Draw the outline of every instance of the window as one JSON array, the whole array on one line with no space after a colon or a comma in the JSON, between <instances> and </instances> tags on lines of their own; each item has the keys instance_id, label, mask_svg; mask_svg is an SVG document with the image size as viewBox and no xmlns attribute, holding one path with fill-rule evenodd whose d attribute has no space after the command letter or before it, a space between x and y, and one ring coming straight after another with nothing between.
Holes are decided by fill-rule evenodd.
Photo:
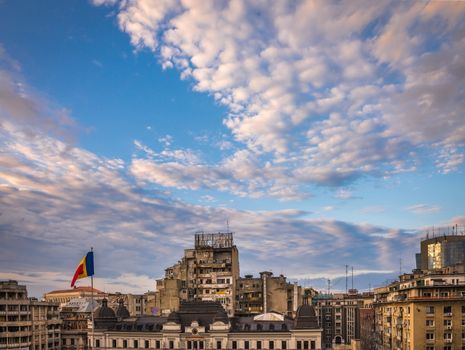
<instances>
[{"instance_id":1,"label":"window","mask_svg":"<svg viewBox=\"0 0 465 350\"><path fill-rule=\"evenodd\" d=\"M302 349L302 342L301 341L297 341L297 349L300 350Z\"/></svg>"},{"instance_id":2,"label":"window","mask_svg":"<svg viewBox=\"0 0 465 350\"><path fill-rule=\"evenodd\" d=\"M445 333L444 334L444 339L448 339L448 340L452 339L452 333L447 333L449 332Z\"/></svg>"},{"instance_id":3,"label":"window","mask_svg":"<svg viewBox=\"0 0 465 350\"><path fill-rule=\"evenodd\" d=\"M156 348L159 349L161 344L159 340L156 340L155 345Z\"/></svg>"},{"instance_id":4,"label":"window","mask_svg":"<svg viewBox=\"0 0 465 350\"><path fill-rule=\"evenodd\" d=\"M149 340L145 340L145 348L149 348L150 347L150 343Z\"/></svg>"},{"instance_id":5,"label":"window","mask_svg":"<svg viewBox=\"0 0 465 350\"><path fill-rule=\"evenodd\" d=\"M249 348L249 341L244 341L244 349L248 350Z\"/></svg>"},{"instance_id":6,"label":"window","mask_svg":"<svg viewBox=\"0 0 465 350\"><path fill-rule=\"evenodd\" d=\"M428 320L427 318L426 322L426 326L429 327L433 327L434 325L434 320Z\"/></svg>"},{"instance_id":7,"label":"window","mask_svg":"<svg viewBox=\"0 0 465 350\"><path fill-rule=\"evenodd\" d=\"M282 341L281 344L281 349L286 350L287 348L287 342L286 341Z\"/></svg>"},{"instance_id":8,"label":"window","mask_svg":"<svg viewBox=\"0 0 465 350\"><path fill-rule=\"evenodd\" d=\"M112 341L112 347L115 348L117 347L117 342L114 338Z\"/></svg>"},{"instance_id":9,"label":"window","mask_svg":"<svg viewBox=\"0 0 465 350\"><path fill-rule=\"evenodd\" d=\"M222 342L221 341L217 341L217 344L216 349L218 350L222 348Z\"/></svg>"},{"instance_id":10,"label":"window","mask_svg":"<svg viewBox=\"0 0 465 350\"><path fill-rule=\"evenodd\" d=\"M128 347L127 340L123 340L123 348L127 348Z\"/></svg>"},{"instance_id":11,"label":"window","mask_svg":"<svg viewBox=\"0 0 465 350\"><path fill-rule=\"evenodd\" d=\"M452 350L452 346L448 345L446 347L445 345L443 349L446 350Z\"/></svg>"},{"instance_id":12,"label":"window","mask_svg":"<svg viewBox=\"0 0 465 350\"><path fill-rule=\"evenodd\" d=\"M272 350L274 349L274 341L269 341L269 349Z\"/></svg>"},{"instance_id":13,"label":"window","mask_svg":"<svg viewBox=\"0 0 465 350\"><path fill-rule=\"evenodd\" d=\"M426 309L426 314L434 314L435 310L434 311L434 306L427 306Z\"/></svg>"},{"instance_id":14,"label":"window","mask_svg":"<svg viewBox=\"0 0 465 350\"><path fill-rule=\"evenodd\" d=\"M444 314L447 314L452 313L452 307L450 306L444 306Z\"/></svg>"},{"instance_id":15,"label":"window","mask_svg":"<svg viewBox=\"0 0 465 350\"><path fill-rule=\"evenodd\" d=\"M98 339L96 339L96 347L99 348L100 346L100 340Z\"/></svg>"},{"instance_id":16,"label":"window","mask_svg":"<svg viewBox=\"0 0 465 350\"><path fill-rule=\"evenodd\" d=\"M444 321L444 325L445 327L452 326L452 320L450 319L445 319Z\"/></svg>"},{"instance_id":17,"label":"window","mask_svg":"<svg viewBox=\"0 0 465 350\"><path fill-rule=\"evenodd\" d=\"M235 349L233 350L237 349L237 342L236 341L232 341L232 349Z\"/></svg>"},{"instance_id":18,"label":"window","mask_svg":"<svg viewBox=\"0 0 465 350\"><path fill-rule=\"evenodd\" d=\"M192 342L191 341L187 341L187 349L192 349Z\"/></svg>"},{"instance_id":19,"label":"window","mask_svg":"<svg viewBox=\"0 0 465 350\"><path fill-rule=\"evenodd\" d=\"M171 340L169 342L169 347L170 349L174 349L174 342L175 341Z\"/></svg>"},{"instance_id":20,"label":"window","mask_svg":"<svg viewBox=\"0 0 465 350\"><path fill-rule=\"evenodd\" d=\"M309 349L309 342L308 341L304 341L303 344L303 348L305 349Z\"/></svg>"},{"instance_id":21,"label":"window","mask_svg":"<svg viewBox=\"0 0 465 350\"><path fill-rule=\"evenodd\" d=\"M134 348L138 348L139 347L138 342L138 340L134 340L133 342Z\"/></svg>"},{"instance_id":22,"label":"window","mask_svg":"<svg viewBox=\"0 0 465 350\"><path fill-rule=\"evenodd\" d=\"M426 340L434 340L434 333L426 333Z\"/></svg>"},{"instance_id":23,"label":"window","mask_svg":"<svg viewBox=\"0 0 465 350\"><path fill-rule=\"evenodd\" d=\"M202 350L204 349L204 342L203 341L199 341L199 349Z\"/></svg>"},{"instance_id":24,"label":"window","mask_svg":"<svg viewBox=\"0 0 465 350\"><path fill-rule=\"evenodd\" d=\"M256 346L256 347L258 350L262 349L262 342L261 341L257 341Z\"/></svg>"},{"instance_id":25,"label":"window","mask_svg":"<svg viewBox=\"0 0 465 350\"><path fill-rule=\"evenodd\" d=\"M465 313L465 306L461 306L461 312L464 313Z\"/></svg>"},{"instance_id":26,"label":"window","mask_svg":"<svg viewBox=\"0 0 465 350\"><path fill-rule=\"evenodd\" d=\"M311 341L310 344L310 349L316 349L316 345L315 341Z\"/></svg>"}]
</instances>

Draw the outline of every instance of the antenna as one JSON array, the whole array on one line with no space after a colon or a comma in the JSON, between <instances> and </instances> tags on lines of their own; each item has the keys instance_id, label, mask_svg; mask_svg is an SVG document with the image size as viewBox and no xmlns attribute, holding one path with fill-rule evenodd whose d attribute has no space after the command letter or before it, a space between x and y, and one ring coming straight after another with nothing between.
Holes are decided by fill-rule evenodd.
<instances>
[{"instance_id":1,"label":"antenna","mask_svg":"<svg viewBox=\"0 0 465 350\"><path fill-rule=\"evenodd\" d=\"M351 270L351 276L352 274L351 279L351 289L354 289L354 272L353 272L354 270L352 265Z\"/></svg>"},{"instance_id":2,"label":"antenna","mask_svg":"<svg viewBox=\"0 0 465 350\"><path fill-rule=\"evenodd\" d=\"M327 280L328 286L328 296L330 293L331 287L331 283L330 279Z\"/></svg>"},{"instance_id":3,"label":"antenna","mask_svg":"<svg viewBox=\"0 0 465 350\"><path fill-rule=\"evenodd\" d=\"M345 291L347 295L348 289L348 266L346 263L345 268Z\"/></svg>"},{"instance_id":4,"label":"antenna","mask_svg":"<svg viewBox=\"0 0 465 350\"><path fill-rule=\"evenodd\" d=\"M400 258L399 261L399 275L402 275L402 258Z\"/></svg>"},{"instance_id":5,"label":"antenna","mask_svg":"<svg viewBox=\"0 0 465 350\"><path fill-rule=\"evenodd\" d=\"M226 221L227 229L227 233L231 232L230 231L229 224L229 219L228 217Z\"/></svg>"}]
</instances>

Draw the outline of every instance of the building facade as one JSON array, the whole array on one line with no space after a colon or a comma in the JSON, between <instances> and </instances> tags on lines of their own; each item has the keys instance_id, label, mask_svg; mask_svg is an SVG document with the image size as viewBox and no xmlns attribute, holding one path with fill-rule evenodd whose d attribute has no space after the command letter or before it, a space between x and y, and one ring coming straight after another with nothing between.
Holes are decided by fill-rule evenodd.
<instances>
[{"instance_id":1,"label":"building facade","mask_svg":"<svg viewBox=\"0 0 465 350\"><path fill-rule=\"evenodd\" d=\"M237 280L236 287L236 314L241 315L267 313L273 311L291 316L295 316L297 310L303 301L303 292L301 287L294 283L287 282L286 277L282 275L278 276L273 276L272 272L266 271L260 273L260 277L254 278L251 274Z\"/></svg>"},{"instance_id":2,"label":"building facade","mask_svg":"<svg viewBox=\"0 0 465 350\"><path fill-rule=\"evenodd\" d=\"M157 291L158 295L155 299L159 314L167 314L179 308L180 302L188 300L217 301L222 304L229 316L234 315L235 305L236 282L239 277L239 259L237 247L233 244L233 233L197 233L195 237L194 249L185 249L183 258L176 264L166 269L164 279L157 281Z\"/></svg>"},{"instance_id":3,"label":"building facade","mask_svg":"<svg viewBox=\"0 0 465 350\"><path fill-rule=\"evenodd\" d=\"M63 304L61 303L66 303L73 299L80 298L91 298L93 293L93 299L101 300L106 297L105 293L95 288L92 291L92 288L88 286L81 286L73 288L62 290L57 290L46 293L42 298L46 301L53 302Z\"/></svg>"},{"instance_id":4,"label":"building facade","mask_svg":"<svg viewBox=\"0 0 465 350\"><path fill-rule=\"evenodd\" d=\"M27 292L26 287L17 283L17 281L0 281L0 349L60 350L61 348L61 321L59 317L58 304L49 302L38 301L27 297Z\"/></svg>"},{"instance_id":5,"label":"building facade","mask_svg":"<svg viewBox=\"0 0 465 350\"><path fill-rule=\"evenodd\" d=\"M131 293L126 294L117 292L119 293L110 293L106 296L108 300L109 305L115 309L117 308L121 300L122 300L124 304L127 308L131 316L140 316L145 314L146 310L147 298L147 294L129 294Z\"/></svg>"},{"instance_id":6,"label":"building facade","mask_svg":"<svg viewBox=\"0 0 465 350\"><path fill-rule=\"evenodd\" d=\"M304 305L299 308L295 319L276 313L270 313L253 316L228 318L227 313L219 302L207 301L194 301L192 302L182 302L178 311L171 313L168 317L158 316L147 316L126 319L118 321L116 316L109 307L103 306L95 312L95 321L94 344L96 349L129 348L139 349L143 348L158 349L183 349L196 350L219 349L321 349L321 332L314 309L311 305Z\"/></svg>"},{"instance_id":7,"label":"building facade","mask_svg":"<svg viewBox=\"0 0 465 350\"><path fill-rule=\"evenodd\" d=\"M352 341L361 337L361 325L360 310L364 308L370 307L373 298L373 294L367 293L361 294L354 290L349 290L349 293L321 294L317 295L312 298L312 302L316 309L323 332L322 337L322 345L324 349L330 349L338 345L351 345Z\"/></svg>"},{"instance_id":8,"label":"building facade","mask_svg":"<svg viewBox=\"0 0 465 350\"><path fill-rule=\"evenodd\" d=\"M444 235L426 239L421 241L421 252L416 264L420 263L420 266L417 266L417 269L424 270L440 269L458 264L465 265L465 235Z\"/></svg>"},{"instance_id":9,"label":"building facade","mask_svg":"<svg viewBox=\"0 0 465 350\"><path fill-rule=\"evenodd\" d=\"M437 349L446 350L461 349L465 348L465 275L463 265L452 268L437 269L423 272L418 271L400 276L400 280L383 287L375 289L375 304L374 302L376 332L378 337L377 344L377 349L399 349L408 350L421 349L430 350Z\"/></svg>"},{"instance_id":10,"label":"building facade","mask_svg":"<svg viewBox=\"0 0 465 350\"><path fill-rule=\"evenodd\" d=\"M27 296L26 286L20 285L15 281L0 281L0 349L29 349L32 344L32 326L30 306L30 302Z\"/></svg>"}]
</instances>

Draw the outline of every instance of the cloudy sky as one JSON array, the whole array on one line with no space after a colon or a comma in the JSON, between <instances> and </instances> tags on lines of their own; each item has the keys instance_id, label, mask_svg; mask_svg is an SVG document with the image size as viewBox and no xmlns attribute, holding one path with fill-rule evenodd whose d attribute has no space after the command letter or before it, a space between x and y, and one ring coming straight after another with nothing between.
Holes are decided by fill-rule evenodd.
<instances>
[{"instance_id":1,"label":"cloudy sky","mask_svg":"<svg viewBox=\"0 0 465 350\"><path fill-rule=\"evenodd\" d=\"M0 279L15 278L27 284L33 296L55 288L66 288L79 260L92 245L96 255L96 286L109 291L143 292L154 288L154 281L192 245L195 231L225 231L228 223L239 249L242 274L270 270L321 288L319 283L330 277L341 290L346 263L354 268L360 290L397 275L401 258L404 272L413 268L415 253L426 230L457 224L464 230L465 58L465 2L213 1L117 0L69 1L47 0L42 1L0 1Z\"/></svg>"}]
</instances>

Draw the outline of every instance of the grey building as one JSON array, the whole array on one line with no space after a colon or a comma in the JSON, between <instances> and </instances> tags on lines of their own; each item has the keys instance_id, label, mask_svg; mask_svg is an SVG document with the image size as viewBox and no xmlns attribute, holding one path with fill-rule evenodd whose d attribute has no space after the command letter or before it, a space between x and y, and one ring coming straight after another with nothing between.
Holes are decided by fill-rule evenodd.
<instances>
[{"instance_id":1,"label":"grey building","mask_svg":"<svg viewBox=\"0 0 465 350\"><path fill-rule=\"evenodd\" d=\"M421 251L419 259L420 266L416 266L421 270L425 270L440 269L459 264L465 265L465 236L461 235L445 235L429 238L429 237L421 242Z\"/></svg>"}]
</instances>

